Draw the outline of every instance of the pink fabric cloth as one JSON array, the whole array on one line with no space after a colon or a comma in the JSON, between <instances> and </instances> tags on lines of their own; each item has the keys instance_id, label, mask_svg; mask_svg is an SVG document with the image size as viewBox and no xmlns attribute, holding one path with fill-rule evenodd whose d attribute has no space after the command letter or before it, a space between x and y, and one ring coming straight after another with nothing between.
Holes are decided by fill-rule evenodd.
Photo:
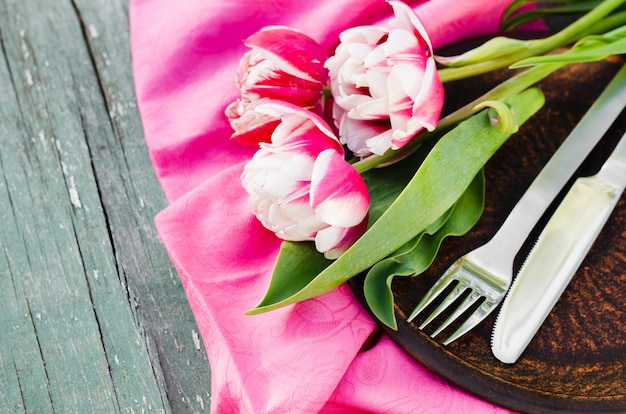
<instances>
[{"instance_id":1,"label":"pink fabric cloth","mask_svg":"<svg viewBox=\"0 0 626 414\"><path fill-rule=\"evenodd\" d=\"M385 336L372 349L358 352L376 325L345 285L321 297L261 315L247 316L243 313L256 305L264 295L280 242L253 218L239 180L243 165L255 150L229 140L231 131L222 111L237 95L234 79L238 60L246 50L242 40L265 25L281 24L295 27L313 37L331 52L342 29L359 24L370 24L389 17L392 9L383 0L250 0L210 2L199 0L131 0L132 52L138 103L153 165L170 205L155 218L159 233L180 276L206 346L212 373L211 411L215 413L500 413L509 412L459 390L414 361ZM435 47L446 41L496 30L499 13L510 1L432 0L416 8L432 36ZM467 8L476 11L465 17Z\"/></svg>"}]
</instances>

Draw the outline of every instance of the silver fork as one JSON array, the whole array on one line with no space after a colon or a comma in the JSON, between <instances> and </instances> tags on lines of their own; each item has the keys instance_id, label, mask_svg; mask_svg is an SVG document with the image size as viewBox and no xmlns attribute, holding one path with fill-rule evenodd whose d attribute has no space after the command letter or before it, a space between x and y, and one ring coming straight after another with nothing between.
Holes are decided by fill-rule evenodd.
<instances>
[{"instance_id":1,"label":"silver fork","mask_svg":"<svg viewBox=\"0 0 626 414\"><path fill-rule=\"evenodd\" d=\"M446 346L473 328L491 313L503 299L512 280L514 258L531 231L551 203L588 154L609 128L626 105L626 65L616 75L537 176L526 192L513 209L499 230L488 243L470 252L458 259L450 266L425 295L408 318L409 323L455 282L457 282L448 295L418 328L423 329L469 291L464 299L430 336L434 338L484 297L484 299L464 322L443 342Z\"/></svg>"}]
</instances>

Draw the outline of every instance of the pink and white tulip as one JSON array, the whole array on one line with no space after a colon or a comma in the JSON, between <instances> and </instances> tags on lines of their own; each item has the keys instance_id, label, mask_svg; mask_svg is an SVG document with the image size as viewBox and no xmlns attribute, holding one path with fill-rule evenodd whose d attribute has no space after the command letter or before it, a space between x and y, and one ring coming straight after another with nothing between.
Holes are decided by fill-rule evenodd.
<instances>
[{"instance_id":1,"label":"pink and white tulip","mask_svg":"<svg viewBox=\"0 0 626 414\"><path fill-rule=\"evenodd\" d=\"M321 46L308 36L294 29L282 26L267 26L245 40L245 44L252 49L245 53L240 61L236 80L242 94L224 110L234 130L232 138L244 143L251 144L268 141L272 130L278 123L277 119L265 114L258 113L254 108L260 103L266 100L281 100L314 111L321 111L323 88L328 82L328 74L323 65L327 55Z\"/></svg>"},{"instance_id":2,"label":"pink and white tulip","mask_svg":"<svg viewBox=\"0 0 626 414\"><path fill-rule=\"evenodd\" d=\"M249 194L249 201L253 212L262 224L282 239L293 241L315 241L316 248L330 259L338 258L366 229L369 204L369 195L366 185L359 173L345 160L343 147L323 119L314 113L293 105L278 101L258 105L255 110L282 121L272 134L270 143L261 143L260 148L245 166L241 177L242 185Z\"/></svg>"},{"instance_id":3,"label":"pink and white tulip","mask_svg":"<svg viewBox=\"0 0 626 414\"><path fill-rule=\"evenodd\" d=\"M325 64L329 71L334 102L333 112L340 139L356 156L365 157L372 154L381 155L389 149L399 149L424 128L431 131L435 128L442 110L444 98L444 88L438 76L431 43L425 29L411 8L399 1L390 1L395 17L390 20L391 29L375 26L361 26L348 29L340 34L340 44L337 48L334 56L330 57Z\"/></svg>"}]
</instances>

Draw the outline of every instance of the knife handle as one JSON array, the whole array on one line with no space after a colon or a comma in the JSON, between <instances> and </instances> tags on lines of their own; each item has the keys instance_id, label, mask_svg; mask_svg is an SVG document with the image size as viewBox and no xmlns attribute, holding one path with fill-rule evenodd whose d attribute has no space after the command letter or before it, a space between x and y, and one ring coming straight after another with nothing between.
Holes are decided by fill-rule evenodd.
<instances>
[{"instance_id":1,"label":"knife handle","mask_svg":"<svg viewBox=\"0 0 626 414\"><path fill-rule=\"evenodd\" d=\"M517 360L556 303L585 257L606 222L619 199L623 190L607 183L597 176L578 178L541 234L517 276L503 304L495 326L492 338L492 350L496 358L506 363L512 363Z\"/></svg>"}]
</instances>

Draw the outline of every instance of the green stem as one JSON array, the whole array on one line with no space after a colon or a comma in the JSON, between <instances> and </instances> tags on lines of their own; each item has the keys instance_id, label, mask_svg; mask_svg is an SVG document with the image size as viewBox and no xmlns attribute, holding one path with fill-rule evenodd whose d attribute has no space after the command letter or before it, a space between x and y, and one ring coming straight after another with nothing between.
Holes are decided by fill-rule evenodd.
<instances>
[{"instance_id":1,"label":"green stem","mask_svg":"<svg viewBox=\"0 0 626 414\"><path fill-rule=\"evenodd\" d=\"M585 36L594 34L605 33L612 30L622 26L626 24L626 11L622 11L611 15L589 27L588 29L581 34L580 38Z\"/></svg>"},{"instance_id":2,"label":"green stem","mask_svg":"<svg viewBox=\"0 0 626 414\"><path fill-rule=\"evenodd\" d=\"M528 47L524 50L489 60L466 66L457 68L445 68L438 71L442 83L478 75L506 67L520 60L533 56L541 55L551 51L559 47L566 45L580 37L584 33L588 33L589 27L596 24L618 7L626 0L606 0L576 21L557 33L544 39L532 40L527 41Z\"/></svg>"},{"instance_id":3,"label":"green stem","mask_svg":"<svg viewBox=\"0 0 626 414\"><path fill-rule=\"evenodd\" d=\"M544 78L556 70L566 65L566 63L555 63L553 64L537 65L516 75L505 81L473 101L469 103L450 114L440 119L438 124L436 130L431 133L425 132L420 133L406 145L400 149L395 151L389 150L384 154L380 156L374 155L368 157L353 164L353 166L360 174L392 159L400 156L411 151L425 140L448 130L458 123L474 114L475 108L479 103L490 100L500 100L509 98L521 92Z\"/></svg>"}]
</instances>

